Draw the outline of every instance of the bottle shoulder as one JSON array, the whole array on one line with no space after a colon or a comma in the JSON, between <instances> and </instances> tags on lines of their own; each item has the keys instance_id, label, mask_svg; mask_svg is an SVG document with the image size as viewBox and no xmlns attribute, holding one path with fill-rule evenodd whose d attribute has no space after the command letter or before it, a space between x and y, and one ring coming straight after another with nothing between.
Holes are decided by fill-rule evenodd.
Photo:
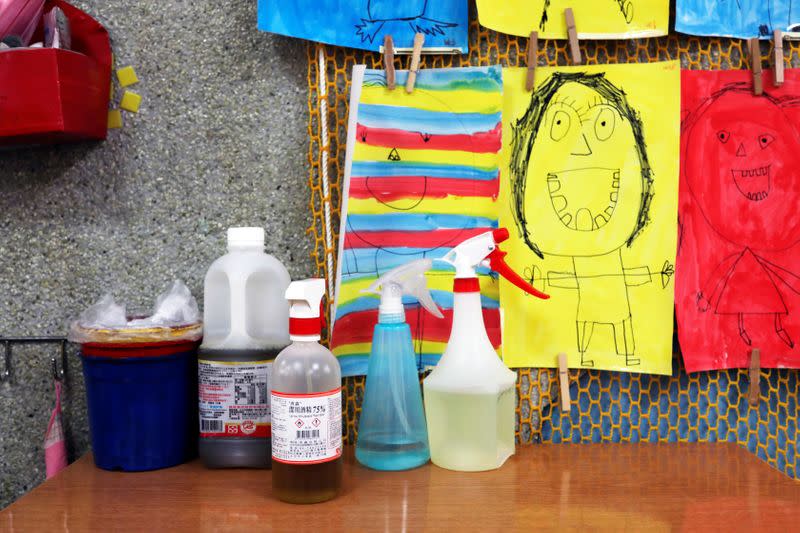
<instances>
[{"instance_id":1,"label":"bottle shoulder","mask_svg":"<svg viewBox=\"0 0 800 533\"><path fill-rule=\"evenodd\" d=\"M517 373L506 367L494 349L488 350L479 347L463 344L457 347L448 346L439 363L424 381L426 387L454 392L495 394L515 385Z\"/></svg>"},{"instance_id":2,"label":"bottle shoulder","mask_svg":"<svg viewBox=\"0 0 800 533\"><path fill-rule=\"evenodd\" d=\"M234 273L246 272L251 273L261 271L266 272L276 277L287 284L291 281L289 273L285 266L275 257L263 252L255 251L250 252L234 251L217 258L210 266L208 270L207 276L217 272Z\"/></svg>"},{"instance_id":3,"label":"bottle shoulder","mask_svg":"<svg viewBox=\"0 0 800 533\"><path fill-rule=\"evenodd\" d=\"M338 360L332 352L318 343L301 343L295 342L286 347L278 356L273 363L272 376L273 389L282 392L327 392L341 387L341 370Z\"/></svg>"}]
</instances>

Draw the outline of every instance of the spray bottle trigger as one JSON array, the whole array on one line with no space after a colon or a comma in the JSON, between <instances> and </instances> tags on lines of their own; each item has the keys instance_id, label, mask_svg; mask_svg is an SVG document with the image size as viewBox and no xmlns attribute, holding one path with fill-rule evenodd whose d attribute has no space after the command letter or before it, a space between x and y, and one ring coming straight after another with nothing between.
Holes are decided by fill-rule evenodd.
<instances>
[{"instance_id":1,"label":"spray bottle trigger","mask_svg":"<svg viewBox=\"0 0 800 533\"><path fill-rule=\"evenodd\" d=\"M526 292L541 299L550 299L549 295L541 292L528 283L505 262L504 258L508 253L503 251L498 247L496 247L487 257L490 268L505 278L514 285Z\"/></svg>"}]
</instances>

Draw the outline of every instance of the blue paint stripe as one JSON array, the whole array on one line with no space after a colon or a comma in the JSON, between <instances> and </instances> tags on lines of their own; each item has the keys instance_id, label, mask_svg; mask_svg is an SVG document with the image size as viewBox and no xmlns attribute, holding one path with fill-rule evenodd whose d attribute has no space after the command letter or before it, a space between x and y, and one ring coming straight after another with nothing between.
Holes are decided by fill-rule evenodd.
<instances>
[{"instance_id":1,"label":"blue paint stripe","mask_svg":"<svg viewBox=\"0 0 800 533\"><path fill-rule=\"evenodd\" d=\"M466 134L470 135L481 132L487 132L493 130L501 120L501 112L485 114L481 113L460 113L433 111L409 107L373 104L359 104L358 111L358 123L368 127L387 129L396 129L442 135Z\"/></svg>"},{"instance_id":2,"label":"blue paint stripe","mask_svg":"<svg viewBox=\"0 0 800 533\"><path fill-rule=\"evenodd\" d=\"M416 79L415 88L425 90L434 91L471 90L486 92L500 93L502 89L502 68L498 65L484 67L477 67L430 69L421 69ZM368 86L375 85L385 86L385 70L366 69L364 77L364 85ZM396 81L399 86L405 85L409 71L396 71Z\"/></svg>"},{"instance_id":3,"label":"blue paint stripe","mask_svg":"<svg viewBox=\"0 0 800 533\"><path fill-rule=\"evenodd\" d=\"M499 172L497 168L483 169L472 166L431 164L408 162L353 161L351 176L356 177L364 177L375 178L405 176L424 176L430 178L472 179L478 181L489 181L498 179Z\"/></svg>"},{"instance_id":4,"label":"blue paint stripe","mask_svg":"<svg viewBox=\"0 0 800 533\"><path fill-rule=\"evenodd\" d=\"M442 229L496 228L498 224L497 220L483 217L475 217L466 215L402 213L392 214L370 215L348 214L347 219L347 231L395 231L400 228L406 231L430 231Z\"/></svg>"}]
</instances>

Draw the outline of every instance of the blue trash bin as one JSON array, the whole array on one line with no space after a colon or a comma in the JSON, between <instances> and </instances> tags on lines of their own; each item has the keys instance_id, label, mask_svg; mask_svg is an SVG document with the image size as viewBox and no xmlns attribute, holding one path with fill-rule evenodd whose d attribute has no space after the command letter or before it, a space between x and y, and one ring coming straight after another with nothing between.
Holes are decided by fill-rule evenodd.
<instances>
[{"instance_id":1,"label":"blue trash bin","mask_svg":"<svg viewBox=\"0 0 800 533\"><path fill-rule=\"evenodd\" d=\"M197 392L197 340L141 343L88 343L80 345L86 389L92 447L96 466L108 470L141 471L158 469L181 464L195 457L198 437Z\"/></svg>"}]
</instances>

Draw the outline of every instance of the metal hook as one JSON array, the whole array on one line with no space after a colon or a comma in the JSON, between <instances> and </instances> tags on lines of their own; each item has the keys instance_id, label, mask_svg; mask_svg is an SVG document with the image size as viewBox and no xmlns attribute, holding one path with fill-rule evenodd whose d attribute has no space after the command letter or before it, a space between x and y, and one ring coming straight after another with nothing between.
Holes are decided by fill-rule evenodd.
<instances>
[{"instance_id":1,"label":"metal hook","mask_svg":"<svg viewBox=\"0 0 800 533\"><path fill-rule=\"evenodd\" d=\"M52 371L53 375L53 379L58 382L63 382L65 375L66 353L66 341L63 341L60 343L61 347L61 359L62 361L60 369L55 356L51 357Z\"/></svg>"},{"instance_id":2,"label":"metal hook","mask_svg":"<svg viewBox=\"0 0 800 533\"><path fill-rule=\"evenodd\" d=\"M0 382L9 381L11 376L11 344L9 341L5 341L5 353L4 368L0 376Z\"/></svg>"}]
</instances>

